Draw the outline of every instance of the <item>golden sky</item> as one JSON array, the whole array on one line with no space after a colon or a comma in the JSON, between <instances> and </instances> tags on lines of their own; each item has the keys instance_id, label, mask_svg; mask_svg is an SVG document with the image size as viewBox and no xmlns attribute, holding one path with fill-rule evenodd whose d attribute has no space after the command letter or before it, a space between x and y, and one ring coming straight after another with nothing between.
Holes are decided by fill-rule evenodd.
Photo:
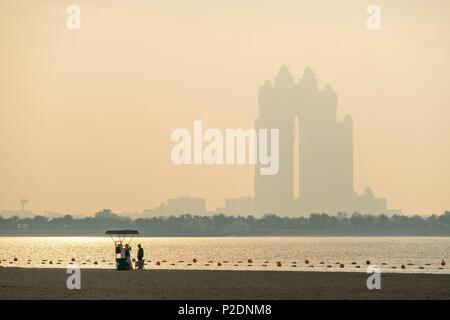
<instances>
[{"instance_id":1,"label":"golden sky","mask_svg":"<svg viewBox=\"0 0 450 320\"><path fill-rule=\"evenodd\" d=\"M450 2L446 0L376 0L309 1L291 0L191 0L187 1L101 0L1 0L0 5L0 209L18 209L20 197L30 198L28 208L36 212L52 211L76 214L91 214L102 208L110 208L117 212L135 212L158 205L167 198L181 196L205 197L209 210L222 205L225 198L253 195L253 166L175 166L170 162L171 132L180 127L192 128L193 120L202 120L207 128L252 128L257 114L258 90L265 80L273 79L281 65L286 64L297 78L306 66L313 67L322 86L329 83L338 94L339 117L351 113L354 123L354 175L356 192L362 193L366 186L372 186L375 195L386 197L390 208L400 208L405 213L431 214L450 209L450 11ZM382 12L382 30L370 31L366 28L367 8L370 4L380 5ZM81 7L81 30L71 31L66 28L67 8L71 3Z\"/></svg>"}]
</instances>

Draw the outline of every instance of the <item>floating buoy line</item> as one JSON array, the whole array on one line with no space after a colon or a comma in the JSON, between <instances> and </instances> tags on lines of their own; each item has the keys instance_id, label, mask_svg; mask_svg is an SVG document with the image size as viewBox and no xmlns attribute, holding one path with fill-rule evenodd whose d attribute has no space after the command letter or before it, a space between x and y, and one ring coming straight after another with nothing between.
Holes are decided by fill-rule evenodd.
<instances>
[{"instance_id":1,"label":"floating buoy line","mask_svg":"<svg viewBox=\"0 0 450 320\"><path fill-rule=\"evenodd\" d=\"M251 258L236 261L224 260L216 261L208 259L201 261L196 258L189 260L178 260L171 262L167 260L145 260L144 265L148 267L191 267L195 265L199 267L226 267L224 268L238 267L245 270L247 268L265 268L272 267L275 269L283 268L285 270L293 268L302 269L302 264L297 261L285 261L255 260ZM313 262L305 258L303 267L314 268L316 267L330 269L360 269L369 266L374 265L389 269L412 270L447 270L447 264L444 258L437 263L430 262L419 264L411 262L407 262L396 265L389 265L384 262L378 263L374 263L370 260L360 261L350 261L347 265L343 262L326 263L325 261L317 261L315 266ZM84 266L113 266L115 262L107 259L95 260L88 259L79 261L74 256L68 260L58 259L53 260L47 259L41 259L34 264L47 265L73 265L79 263ZM13 257L9 259L0 259L0 265L19 266L24 264L29 265L33 264L33 260L29 259L22 259L19 257ZM136 262L135 257L131 261Z\"/></svg>"}]
</instances>

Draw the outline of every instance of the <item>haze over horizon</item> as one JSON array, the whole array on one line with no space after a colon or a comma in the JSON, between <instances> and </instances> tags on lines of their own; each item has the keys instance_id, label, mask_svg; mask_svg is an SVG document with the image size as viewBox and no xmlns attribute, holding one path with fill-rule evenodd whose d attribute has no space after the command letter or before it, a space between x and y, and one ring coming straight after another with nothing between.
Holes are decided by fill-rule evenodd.
<instances>
[{"instance_id":1,"label":"haze over horizon","mask_svg":"<svg viewBox=\"0 0 450 320\"><path fill-rule=\"evenodd\" d=\"M446 1L376 1L382 11L382 30L370 31L366 29L367 8L373 1L346 0L339 3L320 1L190 1L188 5L178 1L101 1L73 0L81 9L82 30L71 31L66 28L66 8L69 3L50 0L3 0L0 5L0 163L0 209L20 210L20 198L30 198L27 208L39 214L46 211L90 215L106 207L116 212L137 212L157 206L166 199L184 196L205 198L209 211L222 206L224 199L253 195L254 166L250 165L222 166L175 166L170 160L170 133L179 127L192 130L193 120L202 120L207 128L253 128L258 112L258 90L265 80L273 80L282 65L289 65L293 75L298 78L307 65L314 70L321 89L329 82L338 96L338 121L347 113L353 118L354 174L355 191L361 194L370 185L375 195L387 198L389 207L402 209L404 214L426 214L441 213L450 209L450 65L448 59L450 55L450 3Z\"/></svg>"}]
</instances>

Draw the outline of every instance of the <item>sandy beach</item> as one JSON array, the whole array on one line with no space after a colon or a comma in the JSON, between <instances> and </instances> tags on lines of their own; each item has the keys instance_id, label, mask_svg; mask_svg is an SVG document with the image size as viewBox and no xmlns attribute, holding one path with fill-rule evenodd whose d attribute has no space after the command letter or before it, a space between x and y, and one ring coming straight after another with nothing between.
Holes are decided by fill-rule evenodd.
<instances>
[{"instance_id":1,"label":"sandy beach","mask_svg":"<svg viewBox=\"0 0 450 320\"><path fill-rule=\"evenodd\" d=\"M381 290L368 290L366 286L367 274L361 273L317 272L228 271L215 271L153 270L126 272L118 272L114 270L81 269L81 290L67 290L66 281L69 276L64 269L0 268L0 299L446 299L450 299L450 275L418 274L381 274Z\"/></svg>"}]
</instances>

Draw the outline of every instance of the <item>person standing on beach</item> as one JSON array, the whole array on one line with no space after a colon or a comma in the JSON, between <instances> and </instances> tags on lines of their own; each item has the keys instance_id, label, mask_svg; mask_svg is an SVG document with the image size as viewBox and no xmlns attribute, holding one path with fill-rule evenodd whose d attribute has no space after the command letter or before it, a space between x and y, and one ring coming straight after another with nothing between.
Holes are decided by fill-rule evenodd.
<instances>
[{"instance_id":1,"label":"person standing on beach","mask_svg":"<svg viewBox=\"0 0 450 320\"><path fill-rule=\"evenodd\" d=\"M123 243L118 242L118 244L116 244L116 254L120 254L122 259L125 258L125 250L122 244Z\"/></svg>"},{"instance_id":2,"label":"person standing on beach","mask_svg":"<svg viewBox=\"0 0 450 320\"><path fill-rule=\"evenodd\" d=\"M134 268L133 267L131 261L131 255L130 250L131 252L131 248L127 243L125 246L125 257L130 270Z\"/></svg>"},{"instance_id":3,"label":"person standing on beach","mask_svg":"<svg viewBox=\"0 0 450 320\"><path fill-rule=\"evenodd\" d=\"M143 260L144 254L144 250L141 245L142 244L138 244L137 263L137 267L142 270L143 268L144 261Z\"/></svg>"}]
</instances>

